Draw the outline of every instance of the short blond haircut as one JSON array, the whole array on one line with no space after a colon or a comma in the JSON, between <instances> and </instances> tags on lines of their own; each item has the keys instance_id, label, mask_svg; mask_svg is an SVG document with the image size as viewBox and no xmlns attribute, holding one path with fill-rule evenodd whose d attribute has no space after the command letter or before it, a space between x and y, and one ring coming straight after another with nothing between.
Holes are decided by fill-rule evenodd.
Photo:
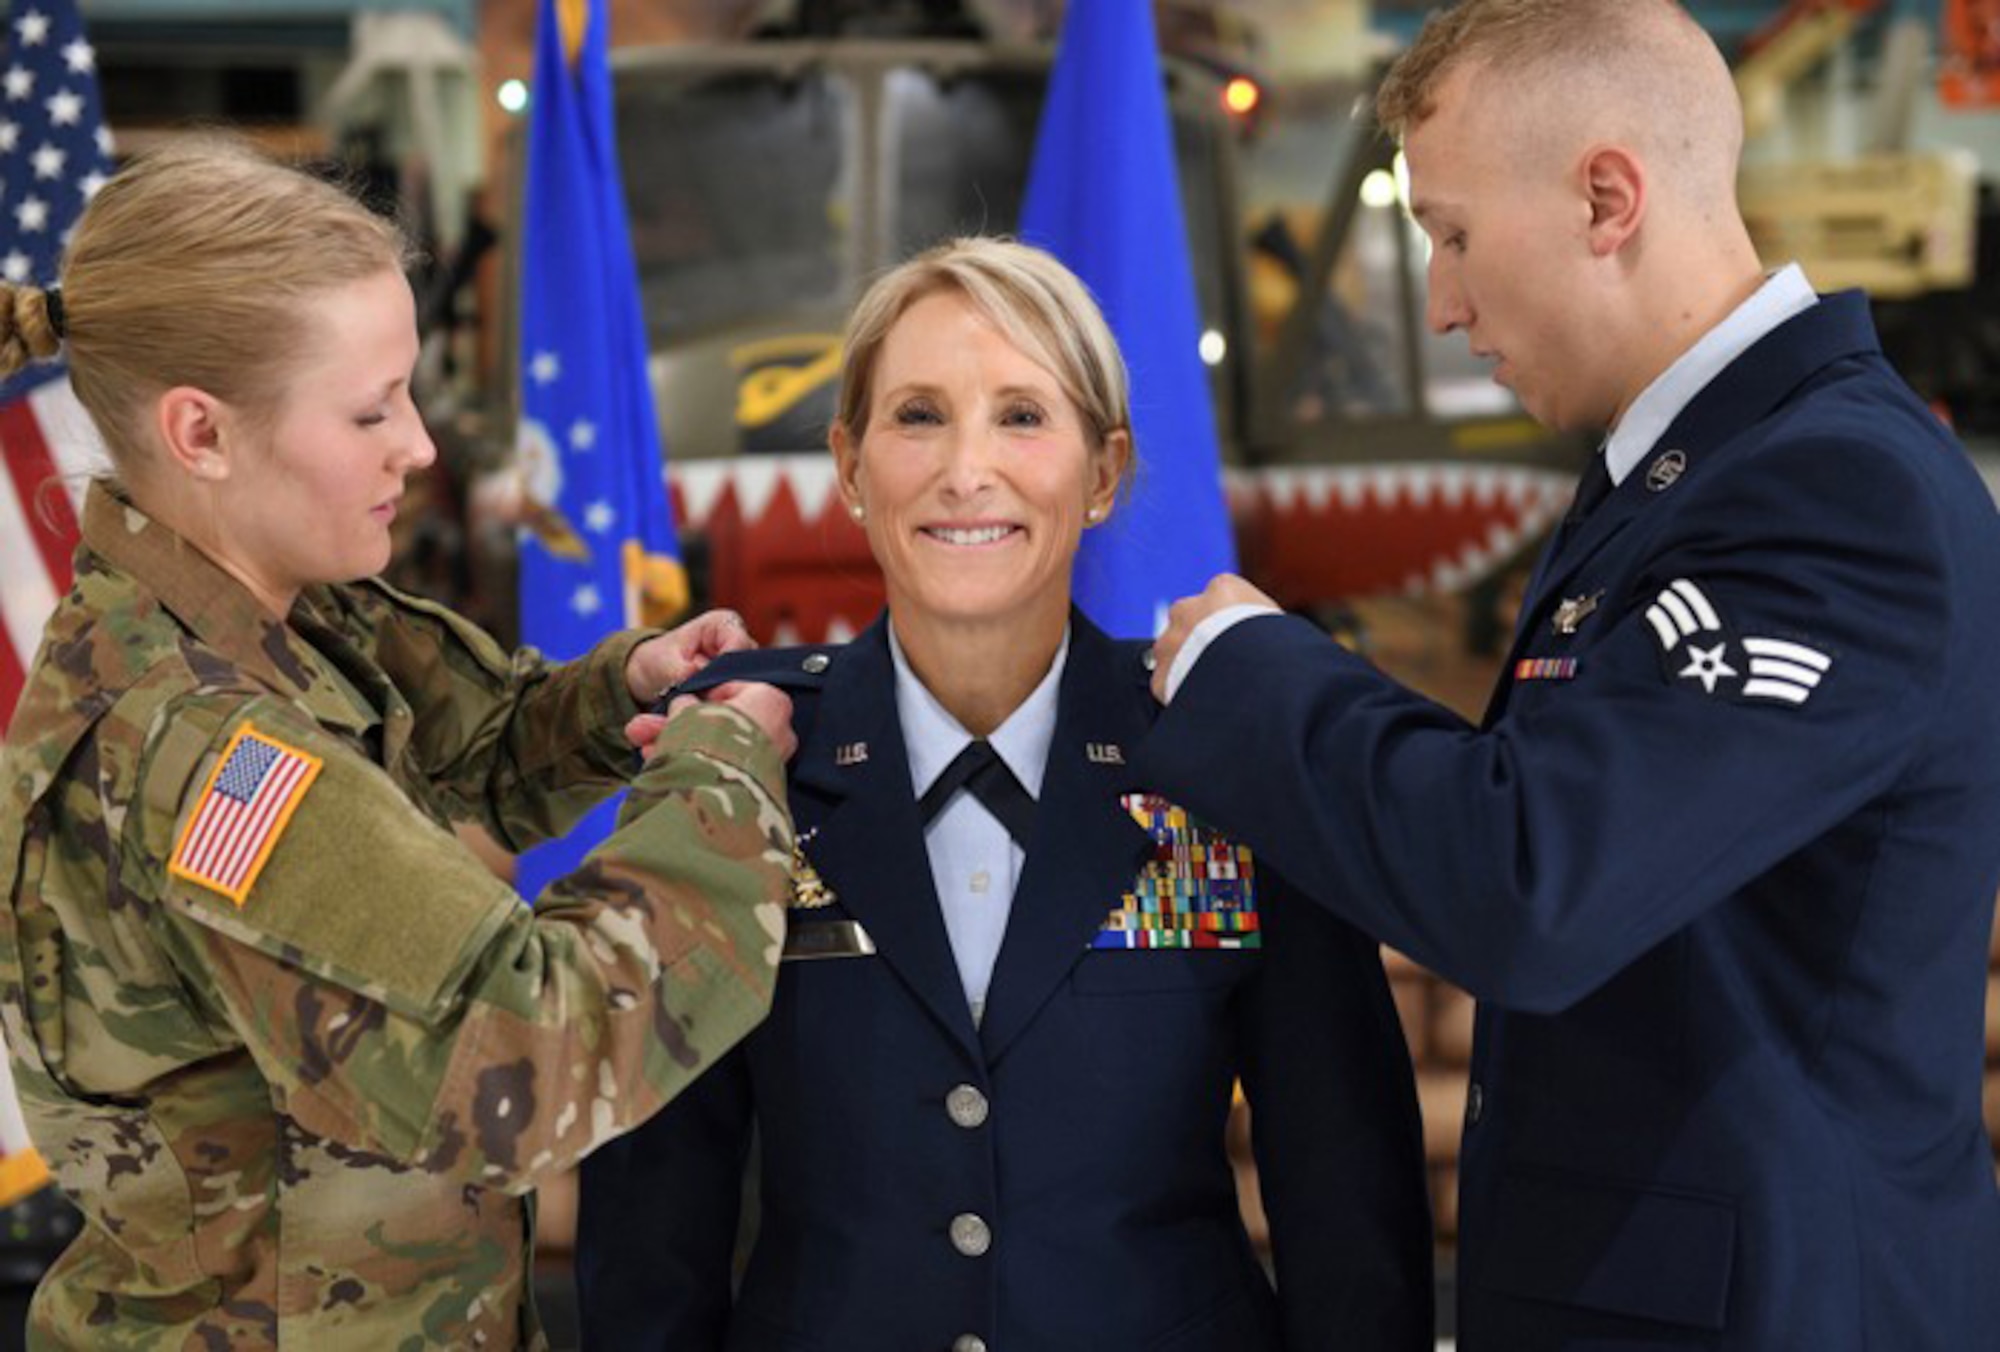
<instances>
[{"instance_id":1,"label":"short blond haircut","mask_svg":"<svg viewBox=\"0 0 2000 1352\"><path fill-rule=\"evenodd\" d=\"M1590 127L1586 134L1611 131L1645 145L1659 164L1679 170L1682 181L1698 195L1731 194L1742 141L1741 109L1726 62L1679 0L1463 0L1431 16L1409 49L1392 66L1376 95L1376 118L1384 130L1400 141L1433 115L1443 85L1462 68L1493 73L1501 106L1548 99L1555 118L1609 117L1609 127Z\"/></svg>"},{"instance_id":2,"label":"short blond haircut","mask_svg":"<svg viewBox=\"0 0 2000 1352\"><path fill-rule=\"evenodd\" d=\"M1081 416L1094 450L1113 432L1130 433L1129 379L1116 339L1085 285L1049 252L1019 242L992 237L964 237L942 243L886 272L871 285L852 313L845 332L837 421L857 447L866 428L874 375L885 340L898 319L917 302L937 293L954 291L962 295L1023 354L1052 373Z\"/></svg>"},{"instance_id":3,"label":"short blond haircut","mask_svg":"<svg viewBox=\"0 0 2000 1352\"><path fill-rule=\"evenodd\" d=\"M121 471L129 471L143 452L145 409L161 392L179 386L197 387L256 416L276 410L292 368L314 336L305 302L316 294L409 265L411 251L402 230L333 184L275 162L248 144L226 136L208 135L177 140L139 155L105 183L87 206L67 247L61 271L62 336L58 342L43 289L0 284L0 376L66 349L71 383Z\"/></svg>"}]
</instances>

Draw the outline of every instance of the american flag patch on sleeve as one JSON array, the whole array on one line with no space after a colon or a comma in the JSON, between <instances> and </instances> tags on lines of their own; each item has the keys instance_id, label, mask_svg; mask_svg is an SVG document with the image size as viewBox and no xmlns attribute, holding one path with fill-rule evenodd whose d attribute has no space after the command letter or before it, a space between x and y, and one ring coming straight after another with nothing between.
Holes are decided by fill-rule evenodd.
<instances>
[{"instance_id":1,"label":"american flag patch on sleeve","mask_svg":"<svg viewBox=\"0 0 2000 1352\"><path fill-rule=\"evenodd\" d=\"M211 776L169 862L169 873L222 893L241 907L289 820L322 767L322 760L265 736L246 723L231 739Z\"/></svg>"}]
</instances>

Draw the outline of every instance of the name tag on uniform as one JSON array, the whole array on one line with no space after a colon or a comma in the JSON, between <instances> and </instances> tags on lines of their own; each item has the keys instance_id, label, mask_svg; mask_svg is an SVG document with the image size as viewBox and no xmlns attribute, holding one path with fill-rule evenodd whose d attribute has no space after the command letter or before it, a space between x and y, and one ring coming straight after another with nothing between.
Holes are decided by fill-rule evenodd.
<instances>
[{"instance_id":1,"label":"name tag on uniform","mask_svg":"<svg viewBox=\"0 0 2000 1352\"><path fill-rule=\"evenodd\" d=\"M859 922L851 919L835 919L793 923L788 927L781 955L783 962L868 956L878 952L871 937Z\"/></svg>"}]
</instances>

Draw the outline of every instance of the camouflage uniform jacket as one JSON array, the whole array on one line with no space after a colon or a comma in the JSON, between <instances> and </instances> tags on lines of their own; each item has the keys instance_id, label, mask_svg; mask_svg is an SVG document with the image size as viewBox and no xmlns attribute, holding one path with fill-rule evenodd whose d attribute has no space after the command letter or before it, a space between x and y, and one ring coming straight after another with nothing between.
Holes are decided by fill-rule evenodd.
<instances>
[{"instance_id":1,"label":"camouflage uniform jacket","mask_svg":"<svg viewBox=\"0 0 2000 1352\"><path fill-rule=\"evenodd\" d=\"M675 721L633 787L617 831L532 911L443 826L469 818L515 848L561 829L631 773L624 663L641 634L620 634L571 665L507 654L462 619L374 583L308 589L283 625L204 556L100 486L88 500L74 586L49 625L0 764L0 1015L31 1132L87 1226L42 1281L30 1316L32 1345L102 1348L500 1348L545 1345L528 1296L529 1189L657 1108L765 1015L773 981L792 843L778 756L733 710L698 710ZM318 765L240 901L170 870L238 732Z\"/></svg>"}]
</instances>

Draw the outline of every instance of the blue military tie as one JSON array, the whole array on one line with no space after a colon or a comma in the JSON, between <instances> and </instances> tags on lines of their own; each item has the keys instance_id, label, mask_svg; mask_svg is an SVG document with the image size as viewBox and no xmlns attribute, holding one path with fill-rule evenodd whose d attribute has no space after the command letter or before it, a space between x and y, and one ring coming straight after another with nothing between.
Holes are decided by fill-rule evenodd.
<instances>
[{"instance_id":1,"label":"blue military tie","mask_svg":"<svg viewBox=\"0 0 2000 1352\"><path fill-rule=\"evenodd\" d=\"M920 815L927 826L960 788L967 789L1002 824L1015 842L1025 850L1034 815L1035 801L987 741L978 739L969 743L931 785L919 801Z\"/></svg>"},{"instance_id":2,"label":"blue military tie","mask_svg":"<svg viewBox=\"0 0 2000 1352\"><path fill-rule=\"evenodd\" d=\"M1580 479L1571 505L1565 517L1565 525L1572 528L1581 523L1610 493L1614 486L1609 474L1606 454L1600 449L1593 457Z\"/></svg>"}]
</instances>

